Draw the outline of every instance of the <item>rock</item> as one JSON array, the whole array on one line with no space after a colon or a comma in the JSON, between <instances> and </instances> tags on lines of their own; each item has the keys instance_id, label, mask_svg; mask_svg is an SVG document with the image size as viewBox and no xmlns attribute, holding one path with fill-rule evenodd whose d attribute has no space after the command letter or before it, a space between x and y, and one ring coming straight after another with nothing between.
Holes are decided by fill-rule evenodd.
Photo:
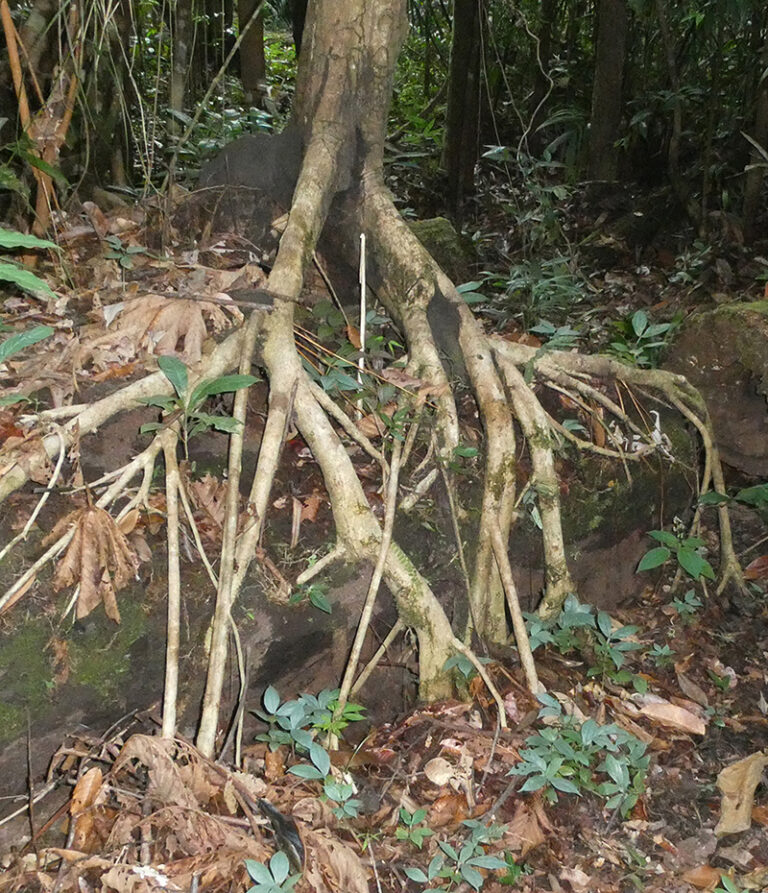
<instances>
[{"instance_id":1,"label":"rock","mask_svg":"<svg viewBox=\"0 0 768 893\"><path fill-rule=\"evenodd\" d=\"M721 457L725 463L746 474L763 477L768 473L768 406L765 399L768 394L768 300L749 303L732 303L690 317L669 352L664 367L685 375L701 392L709 408Z\"/></svg>"}]
</instances>

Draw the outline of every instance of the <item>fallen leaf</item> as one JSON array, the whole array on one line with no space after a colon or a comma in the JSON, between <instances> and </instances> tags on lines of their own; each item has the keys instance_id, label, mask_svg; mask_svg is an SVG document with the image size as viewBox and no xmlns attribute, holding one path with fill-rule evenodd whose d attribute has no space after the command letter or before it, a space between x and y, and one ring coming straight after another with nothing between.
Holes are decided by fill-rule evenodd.
<instances>
[{"instance_id":1,"label":"fallen leaf","mask_svg":"<svg viewBox=\"0 0 768 893\"><path fill-rule=\"evenodd\" d=\"M755 791L761 780L763 772L768 763L768 752L758 751L724 768L718 776L717 785L722 794L720 818L714 832L718 837L748 830L751 824L751 816Z\"/></svg>"},{"instance_id":2,"label":"fallen leaf","mask_svg":"<svg viewBox=\"0 0 768 893\"><path fill-rule=\"evenodd\" d=\"M704 719L683 707L675 705L664 699L653 695L637 695L632 698L639 707L641 714L657 722L690 734L704 735L706 731L706 723Z\"/></svg>"},{"instance_id":3,"label":"fallen leaf","mask_svg":"<svg viewBox=\"0 0 768 893\"><path fill-rule=\"evenodd\" d=\"M358 854L347 844L323 829L304 832L303 838L306 854L304 877L310 888L318 893L369 893L368 874Z\"/></svg>"},{"instance_id":4,"label":"fallen leaf","mask_svg":"<svg viewBox=\"0 0 768 893\"><path fill-rule=\"evenodd\" d=\"M519 852L523 858L532 850L544 842L546 838L545 831L535 810L526 801L520 801L511 820L507 825L507 829L504 840L513 852Z\"/></svg>"},{"instance_id":5,"label":"fallen leaf","mask_svg":"<svg viewBox=\"0 0 768 893\"><path fill-rule=\"evenodd\" d=\"M703 707L709 707L709 702L708 697L701 687L682 673L677 673L678 684L685 695L691 700Z\"/></svg>"},{"instance_id":6,"label":"fallen leaf","mask_svg":"<svg viewBox=\"0 0 768 893\"><path fill-rule=\"evenodd\" d=\"M683 874L682 879L686 882L699 889L704 889L711 890L719 884L722 871L707 865L701 865L687 871Z\"/></svg>"},{"instance_id":7,"label":"fallen leaf","mask_svg":"<svg viewBox=\"0 0 768 893\"><path fill-rule=\"evenodd\" d=\"M763 555L753 560L745 569L743 574L745 580L768 580L768 555Z\"/></svg>"},{"instance_id":8,"label":"fallen leaf","mask_svg":"<svg viewBox=\"0 0 768 893\"><path fill-rule=\"evenodd\" d=\"M427 762L424 767L424 774L428 780L437 786L441 787L449 783L456 775L456 769L449 761L442 757L435 757Z\"/></svg>"},{"instance_id":9,"label":"fallen leaf","mask_svg":"<svg viewBox=\"0 0 768 893\"><path fill-rule=\"evenodd\" d=\"M75 511L59 521L45 542L56 540L69 528L74 527L74 535L64 555L59 562L53 580L53 586L56 591L76 583L80 585L76 614L78 619L84 618L102 602L109 618L119 623L120 615L116 599L116 592L127 585L136 575L137 559L128 542L108 512L95 506L89 506Z\"/></svg>"}]
</instances>

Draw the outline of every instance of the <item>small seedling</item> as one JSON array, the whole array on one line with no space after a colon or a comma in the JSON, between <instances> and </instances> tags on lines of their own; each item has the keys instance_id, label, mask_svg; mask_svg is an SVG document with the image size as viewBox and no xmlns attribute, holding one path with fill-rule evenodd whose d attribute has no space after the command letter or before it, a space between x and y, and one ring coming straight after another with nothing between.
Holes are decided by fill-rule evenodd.
<instances>
[{"instance_id":1,"label":"small seedling","mask_svg":"<svg viewBox=\"0 0 768 893\"><path fill-rule=\"evenodd\" d=\"M251 375L234 374L200 381L190 392L189 388L187 367L181 360L172 356L160 356L158 360L158 366L174 388L175 395L158 395L142 398L139 402L160 408L170 417L176 416L180 419L181 433L185 453L188 457L188 441L193 435L212 428L227 433L233 433L239 424L237 420L229 416L215 416L201 411L202 406L208 397L224 393L229 393L248 387L261 379ZM163 423L147 423L140 428L141 433L155 432L163 427Z\"/></svg>"},{"instance_id":2,"label":"small seedling","mask_svg":"<svg viewBox=\"0 0 768 893\"><path fill-rule=\"evenodd\" d=\"M139 246L125 246L119 236L115 235L109 235L105 240L111 248L103 255L108 259L116 259L123 270L132 270L134 265L133 258L138 254L150 255L146 248Z\"/></svg>"},{"instance_id":3,"label":"small seedling","mask_svg":"<svg viewBox=\"0 0 768 893\"><path fill-rule=\"evenodd\" d=\"M332 614L332 607L327 597L328 585L321 583L313 583L297 587L289 599L289 603L295 604L303 601L308 600L312 606L325 613Z\"/></svg>"},{"instance_id":4,"label":"small seedling","mask_svg":"<svg viewBox=\"0 0 768 893\"><path fill-rule=\"evenodd\" d=\"M652 660L655 666L659 668L670 666L674 662L675 654L668 644L662 645L654 644L648 652L647 656Z\"/></svg>"},{"instance_id":5,"label":"small seedling","mask_svg":"<svg viewBox=\"0 0 768 893\"><path fill-rule=\"evenodd\" d=\"M701 608L703 604L702 600L695 594L693 589L686 591L682 599L676 597L672 602L672 606L677 612L683 623L690 623Z\"/></svg>"},{"instance_id":6,"label":"small seedling","mask_svg":"<svg viewBox=\"0 0 768 893\"><path fill-rule=\"evenodd\" d=\"M531 869L527 866L519 865L511 853L505 852L504 856L506 867L506 873L497 880L502 886L516 886L521 876L531 873Z\"/></svg>"},{"instance_id":7,"label":"small seedling","mask_svg":"<svg viewBox=\"0 0 768 893\"><path fill-rule=\"evenodd\" d=\"M436 879L445 880L445 884L438 887L428 887L430 893L448 893L461 883L466 883L477 892L481 889L486 877L477 869L494 870L502 870L507 868L506 861L496 856L485 854L485 844L498 839L504 832L504 826L492 825L486 827L483 823L475 820L466 820L462 824L470 830L470 836L458 850L448 841L439 841L438 845L442 853L437 854L430 862L426 872L418 867L407 867L404 872L410 879L422 884L429 884Z\"/></svg>"},{"instance_id":8,"label":"small seedling","mask_svg":"<svg viewBox=\"0 0 768 893\"><path fill-rule=\"evenodd\" d=\"M574 717L564 714L561 704L552 696L544 694L539 696L542 707L538 717L554 723L526 739L526 748L520 750L521 762L507 774L525 777L521 792L541 790L549 802L557 802L559 793L580 795L585 791L593 792L604 798L606 809L617 809L626 817L643 792L649 762L645 744L615 724L601 725L591 718L579 726Z\"/></svg>"},{"instance_id":9,"label":"small seedling","mask_svg":"<svg viewBox=\"0 0 768 893\"><path fill-rule=\"evenodd\" d=\"M362 804L360 800L353 798L356 790L353 784L338 782L330 778L326 778L323 789L325 797L338 805L333 808L333 813L337 819L342 820L350 818L356 818Z\"/></svg>"},{"instance_id":10,"label":"small seedling","mask_svg":"<svg viewBox=\"0 0 768 893\"><path fill-rule=\"evenodd\" d=\"M413 814L404 808L400 808L400 820L402 824L396 828L395 835L398 840L407 840L419 849L422 849L424 841L427 837L431 836L434 832L427 827L420 826L426 817L427 813L427 809L417 809Z\"/></svg>"},{"instance_id":11,"label":"small seedling","mask_svg":"<svg viewBox=\"0 0 768 893\"><path fill-rule=\"evenodd\" d=\"M696 581L702 578L714 580L715 574L710 564L701 554L705 547L705 543L701 539L694 537L677 536L671 532L660 530L653 530L648 532L648 536L662 544L650 550L645 554L638 565L637 572L651 570L664 564L674 555L679 565L684 572Z\"/></svg>"},{"instance_id":12,"label":"small seedling","mask_svg":"<svg viewBox=\"0 0 768 893\"><path fill-rule=\"evenodd\" d=\"M334 716L338 703L339 690L323 690L316 696L304 693L297 699L281 703L279 694L273 686L268 686L263 695L264 710L252 711L269 726L268 731L257 736L257 740L266 741L273 751L283 744L308 753L314 740L314 733L320 732L339 736L349 723L363 719L364 707L348 701L339 717ZM326 772L313 778L325 777Z\"/></svg>"},{"instance_id":13,"label":"small seedling","mask_svg":"<svg viewBox=\"0 0 768 893\"><path fill-rule=\"evenodd\" d=\"M609 350L623 362L645 368L654 367L658 364L659 354L681 322L681 318L676 317L669 323L651 323L646 312L638 309L629 317L612 324L618 335L617 339L609 344Z\"/></svg>"},{"instance_id":14,"label":"small seedling","mask_svg":"<svg viewBox=\"0 0 768 893\"><path fill-rule=\"evenodd\" d=\"M268 866L254 860L246 859L245 864L247 872L255 884L248 889L247 893L289 893L300 878L299 874L289 876L290 866L288 858L284 853L279 851L272 856Z\"/></svg>"}]
</instances>

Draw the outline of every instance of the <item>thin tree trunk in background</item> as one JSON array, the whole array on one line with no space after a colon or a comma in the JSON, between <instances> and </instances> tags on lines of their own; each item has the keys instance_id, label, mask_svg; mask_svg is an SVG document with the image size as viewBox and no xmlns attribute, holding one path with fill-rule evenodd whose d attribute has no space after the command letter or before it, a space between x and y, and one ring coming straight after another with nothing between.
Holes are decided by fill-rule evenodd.
<instances>
[{"instance_id":1,"label":"thin tree trunk in background","mask_svg":"<svg viewBox=\"0 0 768 893\"><path fill-rule=\"evenodd\" d=\"M534 85L528 106L529 110L528 139L530 151L537 155L544 143L543 135L535 133L544 116L545 108L544 100L551 87L550 71L553 48L553 36L557 12L557 0L542 0L539 20L538 43L535 63Z\"/></svg>"},{"instance_id":2,"label":"thin tree trunk in background","mask_svg":"<svg viewBox=\"0 0 768 893\"><path fill-rule=\"evenodd\" d=\"M178 0L172 13L172 69L169 90L169 133L178 134L181 129L180 118L173 115L174 111L180 115L184 112L184 105L187 77L190 65L190 48L192 32L192 11L191 6L192 0Z\"/></svg>"},{"instance_id":3,"label":"thin tree trunk in background","mask_svg":"<svg viewBox=\"0 0 768 893\"><path fill-rule=\"evenodd\" d=\"M708 93L706 126L704 138L704 147L702 155L702 178L699 234L701 238L707 238L709 207L709 198L712 186L713 163L715 159L714 143L717 119L720 106L721 75L723 59L722 18L717 18L714 37L716 44L715 53L710 63L711 78Z\"/></svg>"},{"instance_id":4,"label":"thin tree trunk in background","mask_svg":"<svg viewBox=\"0 0 768 893\"><path fill-rule=\"evenodd\" d=\"M479 117L480 63L482 46L481 37L482 18L485 14L482 0L455 0L454 9L443 165L448 177L448 199L450 207L455 216L459 217L464 198L474 192L474 168L478 157L479 141Z\"/></svg>"},{"instance_id":5,"label":"thin tree trunk in background","mask_svg":"<svg viewBox=\"0 0 768 893\"><path fill-rule=\"evenodd\" d=\"M617 145L622 109L622 89L628 22L628 10L625 0L600 0L599 4L590 130L589 159L589 178L596 180L615 180L619 161Z\"/></svg>"},{"instance_id":6,"label":"thin tree trunk in background","mask_svg":"<svg viewBox=\"0 0 768 893\"><path fill-rule=\"evenodd\" d=\"M754 123L751 136L763 150L763 154L753 145L750 157L751 166L746 172L742 214L745 239L748 243L754 240L756 233L756 222L761 202L765 180L766 160L765 156L768 152L768 27L766 30L759 69L759 81L755 105Z\"/></svg>"},{"instance_id":7,"label":"thin tree trunk in background","mask_svg":"<svg viewBox=\"0 0 768 893\"><path fill-rule=\"evenodd\" d=\"M260 12L248 29L239 47L241 78L246 100L250 105L260 105L264 93L266 74L266 64L264 46L264 23L263 12ZM238 20L241 31L249 22L261 0L238 0Z\"/></svg>"}]
</instances>

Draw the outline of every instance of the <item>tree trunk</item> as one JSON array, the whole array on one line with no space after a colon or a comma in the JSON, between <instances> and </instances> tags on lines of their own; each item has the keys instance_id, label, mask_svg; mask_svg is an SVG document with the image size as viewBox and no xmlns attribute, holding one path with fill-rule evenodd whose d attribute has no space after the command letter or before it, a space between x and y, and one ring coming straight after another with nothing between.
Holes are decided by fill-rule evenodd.
<instances>
[{"instance_id":1,"label":"tree trunk","mask_svg":"<svg viewBox=\"0 0 768 893\"><path fill-rule=\"evenodd\" d=\"M480 125L480 68L482 49L481 30L484 24L485 11L482 0L454 0L454 13L451 48L443 166L447 175L449 204L454 216L459 217L464 198L474 193L474 169L478 157Z\"/></svg>"},{"instance_id":2,"label":"tree trunk","mask_svg":"<svg viewBox=\"0 0 768 893\"><path fill-rule=\"evenodd\" d=\"M589 161L589 177L595 180L613 180L616 176L618 164L618 150L616 146L622 110L622 87L628 23L628 12L626 0L600 0L599 4L590 130Z\"/></svg>"},{"instance_id":3,"label":"tree trunk","mask_svg":"<svg viewBox=\"0 0 768 893\"><path fill-rule=\"evenodd\" d=\"M192 33L192 0L178 0L172 10L172 67L169 91L168 107L171 114L169 122L169 132L173 134L179 134L181 130L181 116L184 111L184 103L190 58L190 48Z\"/></svg>"},{"instance_id":4,"label":"tree trunk","mask_svg":"<svg viewBox=\"0 0 768 893\"><path fill-rule=\"evenodd\" d=\"M241 79L247 102L253 105L260 105L265 86L266 66L264 47L264 20L262 11L250 26L239 47ZM241 31L250 21L261 0L238 0L238 20Z\"/></svg>"},{"instance_id":5,"label":"tree trunk","mask_svg":"<svg viewBox=\"0 0 768 893\"><path fill-rule=\"evenodd\" d=\"M758 72L759 83L757 90L752 137L757 146L753 145L750 160L751 167L746 172L742 217L745 239L749 242L754 240L756 233L756 220L760 209L768 157L768 75L768 31L767 29ZM762 151L756 147L761 147Z\"/></svg>"}]
</instances>

